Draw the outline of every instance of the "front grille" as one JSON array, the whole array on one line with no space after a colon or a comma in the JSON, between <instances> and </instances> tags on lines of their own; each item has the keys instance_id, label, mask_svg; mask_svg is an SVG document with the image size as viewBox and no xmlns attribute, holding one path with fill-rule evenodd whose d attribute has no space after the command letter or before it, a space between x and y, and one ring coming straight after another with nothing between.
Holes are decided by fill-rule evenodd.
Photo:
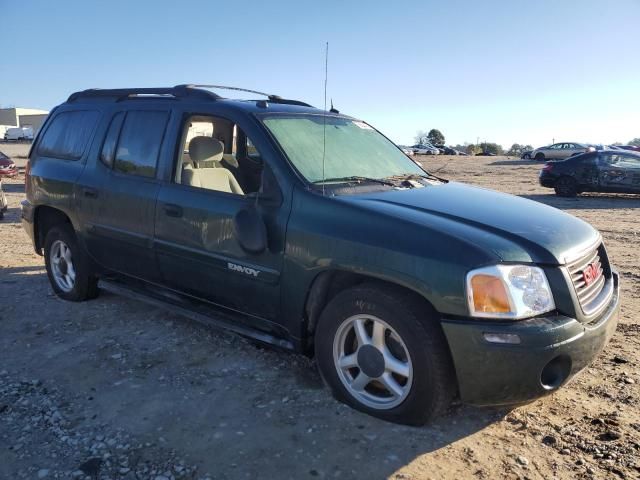
<instances>
[{"instance_id":1,"label":"front grille","mask_svg":"<svg viewBox=\"0 0 640 480\"><path fill-rule=\"evenodd\" d=\"M568 269L579 303L583 311L587 314L591 313L599 308L601 302L595 302L605 286L606 281L611 275L606 253L602 244L579 259L569 264Z\"/></svg>"}]
</instances>

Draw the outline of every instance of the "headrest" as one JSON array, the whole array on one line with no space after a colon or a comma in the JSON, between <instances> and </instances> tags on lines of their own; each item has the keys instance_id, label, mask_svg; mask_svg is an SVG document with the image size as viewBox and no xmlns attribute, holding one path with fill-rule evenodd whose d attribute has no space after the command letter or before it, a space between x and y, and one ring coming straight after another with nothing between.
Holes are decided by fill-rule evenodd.
<instances>
[{"instance_id":1,"label":"headrest","mask_svg":"<svg viewBox=\"0 0 640 480\"><path fill-rule=\"evenodd\" d=\"M189 155L192 161L198 166L199 163L204 162L209 162L211 161L218 162L222 159L224 148L222 142L207 136L197 136L192 139L189 144Z\"/></svg>"},{"instance_id":2,"label":"headrest","mask_svg":"<svg viewBox=\"0 0 640 480\"><path fill-rule=\"evenodd\" d=\"M226 163L235 168L239 168L239 164L234 154L223 154L223 159Z\"/></svg>"}]
</instances>

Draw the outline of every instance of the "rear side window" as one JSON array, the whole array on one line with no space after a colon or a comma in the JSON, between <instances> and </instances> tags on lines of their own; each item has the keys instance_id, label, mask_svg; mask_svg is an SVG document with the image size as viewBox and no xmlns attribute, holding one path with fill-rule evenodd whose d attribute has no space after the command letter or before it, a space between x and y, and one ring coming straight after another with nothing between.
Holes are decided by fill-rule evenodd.
<instances>
[{"instance_id":1,"label":"rear side window","mask_svg":"<svg viewBox=\"0 0 640 480\"><path fill-rule=\"evenodd\" d=\"M127 113L122 127L115 155L114 170L123 173L147 177L155 177L157 161L168 118L168 113L159 111L131 111Z\"/></svg>"},{"instance_id":2,"label":"rear side window","mask_svg":"<svg viewBox=\"0 0 640 480\"><path fill-rule=\"evenodd\" d=\"M79 160L82 156L89 142L92 133L95 127L99 114L97 111L70 111L60 113L54 118L48 127L39 145L38 150L39 155L72 160Z\"/></svg>"}]
</instances>

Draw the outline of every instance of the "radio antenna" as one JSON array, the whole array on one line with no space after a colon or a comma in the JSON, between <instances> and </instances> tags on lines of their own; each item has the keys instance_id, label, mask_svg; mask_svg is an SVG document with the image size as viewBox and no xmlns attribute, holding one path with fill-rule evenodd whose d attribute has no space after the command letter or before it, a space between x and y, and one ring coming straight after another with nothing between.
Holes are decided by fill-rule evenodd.
<instances>
[{"instance_id":1,"label":"radio antenna","mask_svg":"<svg viewBox=\"0 0 640 480\"><path fill-rule=\"evenodd\" d=\"M326 143L326 117L327 95L328 64L328 54L329 44L327 40L325 50L325 68L324 91L324 103L323 126L323 145L322 168L322 179L323 177L322 187L323 197L325 194L325 181L326 177L325 172L325 165Z\"/></svg>"}]
</instances>

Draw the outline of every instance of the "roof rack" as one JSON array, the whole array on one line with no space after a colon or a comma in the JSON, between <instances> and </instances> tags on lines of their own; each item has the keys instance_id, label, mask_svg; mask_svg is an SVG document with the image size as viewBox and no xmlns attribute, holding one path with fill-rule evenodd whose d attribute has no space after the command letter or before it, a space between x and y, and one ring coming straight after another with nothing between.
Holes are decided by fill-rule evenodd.
<instances>
[{"instance_id":1,"label":"roof rack","mask_svg":"<svg viewBox=\"0 0 640 480\"><path fill-rule=\"evenodd\" d=\"M272 95L253 90L236 87L213 85L189 84L183 84L172 87L146 88L99 89L89 89L73 93L69 97L67 102L73 102L82 98L112 98L118 101L130 98L159 97L200 99L203 100L216 100L224 98L206 89L218 89L231 90L252 93L259 95L266 96L271 103L305 106L312 106L301 101L285 99L277 95Z\"/></svg>"},{"instance_id":2,"label":"roof rack","mask_svg":"<svg viewBox=\"0 0 640 480\"><path fill-rule=\"evenodd\" d=\"M89 89L71 94L67 101L73 102L81 98L112 97L118 101L128 98L152 96L159 96L179 98L187 97L214 100L222 98L214 93L205 90L189 88L185 85L180 85L173 87L147 88L98 89Z\"/></svg>"}]
</instances>

